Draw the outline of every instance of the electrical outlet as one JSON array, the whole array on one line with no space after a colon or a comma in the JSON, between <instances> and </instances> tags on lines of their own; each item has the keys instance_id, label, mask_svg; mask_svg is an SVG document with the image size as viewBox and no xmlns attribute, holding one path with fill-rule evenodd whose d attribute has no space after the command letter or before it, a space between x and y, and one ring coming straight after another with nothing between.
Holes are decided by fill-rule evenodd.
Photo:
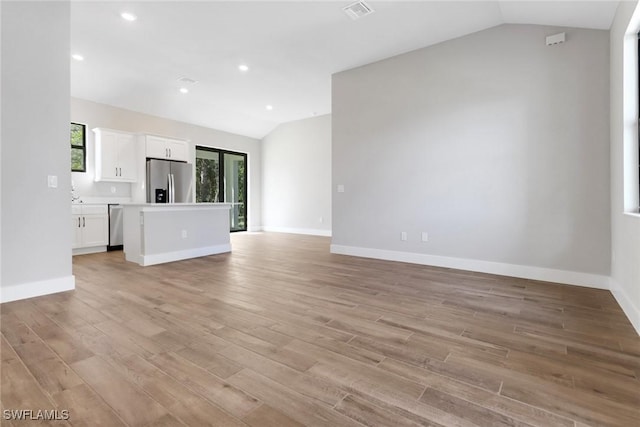
<instances>
[{"instance_id":1,"label":"electrical outlet","mask_svg":"<svg viewBox=\"0 0 640 427\"><path fill-rule=\"evenodd\" d=\"M343 193L345 192L345 188L344 185L340 184L338 185L337 186L337 192L339 193Z\"/></svg>"},{"instance_id":2,"label":"electrical outlet","mask_svg":"<svg viewBox=\"0 0 640 427\"><path fill-rule=\"evenodd\" d=\"M401 240L403 241L407 241L407 232L403 231L402 233L401 231Z\"/></svg>"},{"instance_id":3,"label":"electrical outlet","mask_svg":"<svg viewBox=\"0 0 640 427\"><path fill-rule=\"evenodd\" d=\"M428 241L428 233L426 232L422 232L421 238L423 243Z\"/></svg>"},{"instance_id":4,"label":"electrical outlet","mask_svg":"<svg viewBox=\"0 0 640 427\"><path fill-rule=\"evenodd\" d=\"M182 238L185 239L187 238L187 230L182 230L181 235Z\"/></svg>"},{"instance_id":5,"label":"electrical outlet","mask_svg":"<svg viewBox=\"0 0 640 427\"><path fill-rule=\"evenodd\" d=\"M111 193L115 194L116 192L117 191L115 186L111 186L110 189Z\"/></svg>"}]
</instances>

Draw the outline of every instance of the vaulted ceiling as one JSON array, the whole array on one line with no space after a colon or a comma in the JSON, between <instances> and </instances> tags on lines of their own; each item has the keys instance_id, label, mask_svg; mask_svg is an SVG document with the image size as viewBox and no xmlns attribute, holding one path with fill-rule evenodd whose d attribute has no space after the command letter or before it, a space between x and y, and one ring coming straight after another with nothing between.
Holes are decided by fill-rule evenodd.
<instances>
[{"instance_id":1,"label":"vaulted ceiling","mask_svg":"<svg viewBox=\"0 0 640 427\"><path fill-rule=\"evenodd\" d=\"M239 1L177 1L111 2L71 2L71 53L83 55L84 61L71 60L71 96L257 138L261 138L281 123L331 112L331 74L505 23L537 24L609 30L618 2L613 1L386 1L366 1L376 12L353 21L341 10L354 1L249 2ZM122 19L121 12L135 13L137 19L132 22ZM177 81L183 77L198 81L194 83ZM239 65L247 65L250 70L243 72L238 69ZM179 92L183 86L189 93Z\"/></svg>"}]
</instances>

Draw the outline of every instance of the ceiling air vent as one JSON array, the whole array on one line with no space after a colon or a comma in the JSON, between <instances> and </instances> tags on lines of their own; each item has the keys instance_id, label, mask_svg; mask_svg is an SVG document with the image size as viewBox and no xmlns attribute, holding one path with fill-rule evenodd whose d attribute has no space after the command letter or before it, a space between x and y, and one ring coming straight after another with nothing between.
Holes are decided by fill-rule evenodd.
<instances>
[{"instance_id":1,"label":"ceiling air vent","mask_svg":"<svg viewBox=\"0 0 640 427\"><path fill-rule=\"evenodd\" d=\"M348 6L342 9L352 20L356 20L362 17L370 14L374 12L374 9L363 1L359 1Z\"/></svg>"}]
</instances>

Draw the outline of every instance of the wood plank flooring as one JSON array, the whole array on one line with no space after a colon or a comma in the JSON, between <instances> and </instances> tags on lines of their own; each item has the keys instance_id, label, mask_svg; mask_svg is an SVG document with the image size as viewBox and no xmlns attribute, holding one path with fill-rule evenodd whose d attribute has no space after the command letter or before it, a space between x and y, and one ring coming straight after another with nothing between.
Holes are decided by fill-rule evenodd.
<instances>
[{"instance_id":1,"label":"wood plank flooring","mask_svg":"<svg viewBox=\"0 0 640 427\"><path fill-rule=\"evenodd\" d=\"M147 267L125 262L121 251L74 257L75 291L1 305L1 409L68 410L71 418L46 424L82 426L446 426L640 426L640 339L609 292L605 291L475 273L329 254L328 238L270 233L233 234L233 253ZM44 425L43 422L1 420L2 426Z\"/></svg>"}]
</instances>

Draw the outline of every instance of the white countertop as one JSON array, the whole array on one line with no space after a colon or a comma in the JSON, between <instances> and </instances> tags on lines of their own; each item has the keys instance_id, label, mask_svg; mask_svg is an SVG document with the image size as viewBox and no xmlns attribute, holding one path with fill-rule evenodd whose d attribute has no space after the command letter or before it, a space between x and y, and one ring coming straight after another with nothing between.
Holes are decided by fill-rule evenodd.
<instances>
[{"instance_id":1,"label":"white countertop","mask_svg":"<svg viewBox=\"0 0 640 427\"><path fill-rule=\"evenodd\" d=\"M232 205L229 203L122 203L121 206L125 208L136 208L148 211L155 211L182 210L205 209L230 209Z\"/></svg>"},{"instance_id":2,"label":"white countertop","mask_svg":"<svg viewBox=\"0 0 640 427\"><path fill-rule=\"evenodd\" d=\"M107 205L112 203L103 202L105 203L99 202L72 202L72 206L88 206L103 205Z\"/></svg>"},{"instance_id":3,"label":"white countertop","mask_svg":"<svg viewBox=\"0 0 640 427\"><path fill-rule=\"evenodd\" d=\"M105 197L80 197L80 199L72 202L73 205L96 205L119 204L132 202L130 198L118 197L111 197L113 198Z\"/></svg>"},{"instance_id":4,"label":"white countertop","mask_svg":"<svg viewBox=\"0 0 640 427\"><path fill-rule=\"evenodd\" d=\"M125 203L121 203L121 205L126 206L148 206L157 207L178 206L219 206L232 205L229 203L141 203L127 202Z\"/></svg>"}]
</instances>

